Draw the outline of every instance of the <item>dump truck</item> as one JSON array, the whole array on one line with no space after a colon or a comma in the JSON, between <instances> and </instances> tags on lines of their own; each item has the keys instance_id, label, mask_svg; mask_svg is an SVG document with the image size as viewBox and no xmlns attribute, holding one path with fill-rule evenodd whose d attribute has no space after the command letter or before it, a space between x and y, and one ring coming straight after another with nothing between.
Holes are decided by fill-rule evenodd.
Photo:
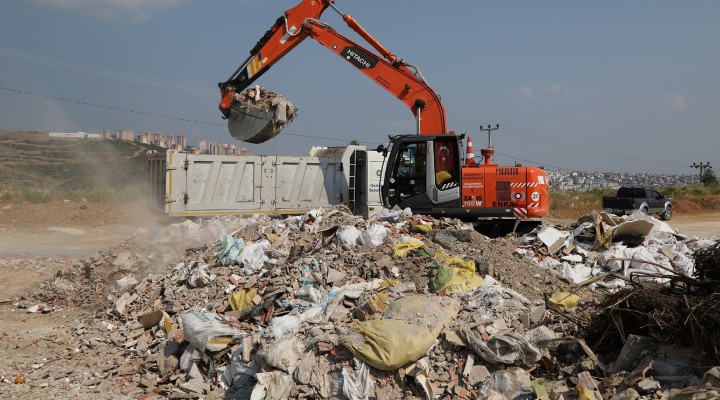
<instances>
[{"instance_id":1,"label":"dump truck","mask_svg":"<svg viewBox=\"0 0 720 400\"><path fill-rule=\"evenodd\" d=\"M146 161L148 192L152 208L173 217L198 217L224 215L249 215L259 213L284 216L302 214L314 209L346 206L352 213L370 218L381 210L380 193L382 175L383 155L373 150L369 151L363 146L331 147L316 147L311 148L307 156L274 156L197 154L172 150L147 154Z\"/></svg>"}]
</instances>

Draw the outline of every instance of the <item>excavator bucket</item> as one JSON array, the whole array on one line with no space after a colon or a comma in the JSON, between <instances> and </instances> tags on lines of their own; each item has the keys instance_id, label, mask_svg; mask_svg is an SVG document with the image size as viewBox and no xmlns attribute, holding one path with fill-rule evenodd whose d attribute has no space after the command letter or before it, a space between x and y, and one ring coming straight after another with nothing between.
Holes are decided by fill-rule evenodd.
<instances>
[{"instance_id":1,"label":"excavator bucket","mask_svg":"<svg viewBox=\"0 0 720 400\"><path fill-rule=\"evenodd\" d=\"M255 144L262 143L278 135L295 116L298 109L285 97L276 93L268 91L263 88L256 87L247 90L245 94L235 95L229 110L228 121L228 130L233 137L242 141Z\"/></svg>"}]
</instances>

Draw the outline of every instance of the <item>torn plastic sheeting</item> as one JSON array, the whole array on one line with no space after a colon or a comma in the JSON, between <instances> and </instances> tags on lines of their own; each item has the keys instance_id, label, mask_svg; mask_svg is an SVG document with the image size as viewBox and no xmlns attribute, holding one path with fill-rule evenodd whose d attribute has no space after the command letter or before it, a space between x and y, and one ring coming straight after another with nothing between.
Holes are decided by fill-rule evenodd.
<instances>
[{"instance_id":1,"label":"torn plastic sheeting","mask_svg":"<svg viewBox=\"0 0 720 400\"><path fill-rule=\"evenodd\" d=\"M407 296L396 300L387 309L380 320L360 321L354 320L350 333L341 339L341 344L347 348L356 356L375 368L385 371L392 371L407 363L415 361L425 355L432 346L442 330L457 314L459 310L459 302L450 297Z\"/></svg>"},{"instance_id":2,"label":"torn plastic sheeting","mask_svg":"<svg viewBox=\"0 0 720 400\"><path fill-rule=\"evenodd\" d=\"M299 289L296 293L296 298L308 300L306 301L316 304L320 303L323 299L321 292L312 285L305 285Z\"/></svg>"},{"instance_id":3,"label":"torn plastic sheeting","mask_svg":"<svg viewBox=\"0 0 720 400\"><path fill-rule=\"evenodd\" d=\"M394 222L398 221L404 217L412 216L412 212L411 208L407 207L404 209L400 209L397 205L391 210L387 210L389 209L383 208L377 215L378 219L382 221Z\"/></svg>"},{"instance_id":4,"label":"torn plastic sheeting","mask_svg":"<svg viewBox=\"0 0 720 400\"><path fill-rule=\"evenodd\" d=\"M269 241L265 240L260 240L260 241L246 245L237 257L238 264L242 266L243 271L248 274L259 271L264 265L265 261L269 260L265 252L270 245Z\"/></svg>"},{"instance_id":5,"label":"torn plastic sheeting","mask_svg":"<svg viewBox=\"0 0 720 400\"><path fill-rule=\"evenodd\" d=\"M207 349L213 351L217 351L227 346L230 340L237 337L244 337L246 333L235 328L222 321L218 315L214 313L194 312L181 315L184 337L193 347L203 352Z\"/></svg>"},{"instance_id":6,"label":"torn plastic sheeting","mask_svg":"<svg viewBox=\"0 0 720 400\"><path fill-rule=\"evenodd\" d=\"M346 297L356 299L366 292L379 288L383 281L379 279L373 281L343 286L342 288L333 288L327 295L324 300L300 314L288 314L271 319L267 330L272 338L277 339L296 332L303 322L318 323L323 321L327 321L332 314L335 307L339 305Z\"/></svg>"},{"instance_id":7,"label":"torn plastic sheeting","mask_svg":"<svg viewBox=\"0 0 720 400\"><path fill-rule=\"evenodd\" d=\"M542 260L538 261L537 259L534 259L537 266L544 269L554 269L560 266L562 263L558 260L554 258L550 257L547 257Z\"/></svg>"},{"instance_id":8,"label":"torn plastic sheeting","mask_svg":"<svg viewBox=\"0 0 720 400\"><path fill-rule=\"evenodd\" d=\"M253 360L248 363L243 362L242 358L243 348L239 346L231 355L229 364L225 368L222 375L222 379L225 385L229 387L234 387L242 377L242 375L246 375L252 377L256 375L258 369L254 360Z\"/></svg>"},{"instance_id":9,"label":"torn plastic sheeting","mask_svg":"<svg viewBox=\"0 0 720 400\"><path fill-rule=\"evenodd\" d=\"M380 288L384 281L380 279L376 279L372 281L346 285L340 288L333 288L328 294L321 305L323 312L323 321L327 322L333 314L334 310L339 307L343 307L342 304L345 298L356 299L365 293L375 290Z\"/></svg>"},{"instance_id":10,"label":"torn plastic sheeting","mask_svg":"<svg viewBox=\"0 0 720 400\"><path fill-rule=\"evenodd\" d=\"M304 321L317 322L321 321L322 309L323 308L315 306L310 308L302 314L289 314L271 319L267 329L272 338L278 339L296 332Z\"/></svg>"},{"instance_id":11,"label":"torn plastic sheeting","mask_svg":"<svg viewBox=\"0 0 720 400\"><path fill-rule=\"evenodd\" d=\"M342 394L349 400L368 400L373 387L373 381L370 376L370 370L369 366L357 358L353 358L354 370L350 371L346 368L342 368Z\"/></svg>"},{"instance_id":12,"label":"torn plastic sheeting","mask_svg":"<svg viewBox=\"0 0 720 400\"><path fill-rule=\"evenodd\" d=\"M369 228L364 230L360 238L360 243L366 246L370 247L375 247L383 244L389 232L387 228L379 224L372 224Z\"/></svg>"},{"instance_id":13,"label":"torn plastic sheeting","mask_svg":"<svg viewBox=\"0 0 720 400\"><path fill-rule=\"evenodd\" d=\"M673 275L668 269L672 270L673 266L663 254L659 253L654 254L645 247L630 248L620 245L614 245L610 248L599 255L598 261L604 268L615 272L622 271L627 276L634 272L639 272L657 275L659 274L668 275ZM684 269L688 271L693 269L686 265ZM656 264L663 265L664 269L652 264Z\"/></svg>"},{"instance_id":14,"label":"torn plastic sheeting","mask_svg":"<svg viewBox=\"0 0 720 400\"><path fill-rule=\"evenodd\" d=\"M179 367L181 371L189 371L195 361L202 359L202 353L196 349L190 343L185 349L179 360Z\"/></svg>"},{"instance_id":15,"label":"torn plastic sheeting","mask_svg":"<svg viewBox=\"0 0 720 400\"><path fill-rule=\"evenodd\" d=\"M480 386L479 393L483 399L530 399L534 397L534 391L529 372L517 367L511 367L505 370L500 370L493 373L489 381Z\"/></svg>"},{"instance_id":16,"label":"torn plastic sheeting","mask_svg":"<svg viewBox=\"0 0 720 400\"><path fill-rule=\"evenodd\" d=\"M294 336L287 339L277 340L270 344L265 346L259 353L262 360L272 367L292 374L305 351L306 344L298 336Z\"/></svg>"},{"instance_id":17,"label":"torn plastic sheeting","mask_svg":"<svg viewBox=\"0 0 720 400\"><path fill-rule=\"evenodd\" d=\"M570 255L562 256L561 259L562 260L574 263L579 263L583 262L583 259L581 255L577 254L572 254Z\"/></svg>"},{"instance_id":18,"label":"torn plastic sheeting","mask_svg":"<svg viewBox=\"0 0 720 400\"><path fill-rule=\"evenodd\" d=\"M520 334L514 333L493 336L489 338L487 342L483 341L482 334L475 330L463 328L458 331L459 336L464 340L468 347L490 364L496 365L501 364L513 365L517 360L528 366L540 360L542 355L541 351Z\"/></svg>"},{"instance_id":19,"label":"torn plastic sheeting","mask_svg":"<svg viewBox=\"0 0 720 400\"><path fill-rule=\"evenodd\" d=\"M562 272L565 278L566 278L574 283L580 283L601 272L600 268L592 268L587 266L583 264L573 264L566 262L562 262Z\"/></svg>"},{"instance_id":20,"label":"torn plastic sheeting","mask_svg":"<svg viewBox=\"0 0 720 400\"><path fill-rule=\"evenodd\" d=\"M690 258L683 254L677 254L675 258L674 258L672 262L675 271L681 273L686 276L693 276L695 273L695 264L694 259Z\"/></svg>"},{"instance_id":21,"label":"torn plastic sheeting","mask_svg":"<svg viewBox=\"0 0 720 400\"><path fill-rule=\"evenodd\" d=\"M257 383L250 396L250 400L283 400L288 398L291 392L293 384L293 380L291 376L279 371L273 371L271 372L257 373L256 375Z\"/></svg>"},{"instance_id":22,"label":"torn plastic sheeting","mask_svg":"<svg viewBox=\"0 0 720 400\"><path fill-rule=\"evenodd\" d=\"M639 361L633 370L628 374L628 378L633 377L642 376L648 368L652 368L652 375L655 380L665 383L670 383L684 377L698 377L700 370L700 364L701 352L698 348L681 346L670 344L661 344L652 352L648 354Z\"/></svg>"},{"instance_id":23,"label":"torn plastic sheeting","mask_svg":"<svg viewBox=\"0 0 720 400\"><path fill-rule=\"evenodd\" d=\"M490 275L486 275L483 284L475 290L463 293L456 296L476 308L479 315L475 318L493 318L498 316L499 310L503 309L508 300L506 298L507 288L503 288L501 284Z\"/></svg>"},{"instance_id":24,"label":"torn plastic sheeting","mask_svg":"<svg viewBox=\"0 0 720 400\"><path fill-rule=\"evenodd\" d=\"M312 232L316 232L318 228L319 224L323 217L324 210L321 208L308 211L302 218L298 220L299 226L303 231Z\"/></svg>"},{"instance_id":25,"label":"torn plastic sheeting","mask_svg":"<svg viewBox=\"0 0 720 400\"><path fill-rule=\"evenodd\" d=\"M233 236L229 235L223 235L220 246L218 250L215 255L222 265L230 265L236 262L236 259L245 245L244 240L240 238L236 240Z\"/></svg>"},{"instance_id":26,"label":"torn plastic sheeting","mask_svg":"<svg viewBox=\"0 0 720 400\"><path fill-rule=\"evenodd\" d=\"M197 288L206 286L215 278L209 275L205 269L207 266L207 264L200 265L196 262L191 265L190 270L190 275L187 280L187 283L190 288Z\"/></svg>"},{"instance_id":27,"label":"torn plastic sheeting","mask_svg":"<svg viewBox=\"0 0 720 400\"><path fill-rule=\"evenodd\" d=\"M342 225L337 228L335 234L335 238L340 244L344 244L354 246L361 243L360 240L362 233L360 230L353 226L347 225Z\"/></svg>"}]
</instances>

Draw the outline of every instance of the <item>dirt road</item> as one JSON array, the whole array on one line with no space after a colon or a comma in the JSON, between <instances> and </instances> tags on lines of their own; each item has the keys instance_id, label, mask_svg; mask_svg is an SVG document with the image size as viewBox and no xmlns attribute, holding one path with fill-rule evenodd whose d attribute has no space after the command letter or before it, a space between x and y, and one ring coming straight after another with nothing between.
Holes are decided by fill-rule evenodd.
<instances>
[{"instance_id":1,"label":"dirt road","mask_svg":"<svg viewBox=\"0 0 720 400\"><path fill-rule=\"evenodd\" d=\"M720 237L720 213L710 213L708 214L691 214L689 215L675 214L670 221L667 221L668 225L677 230L681 233L690 236L704 237L708 238L713 236Z\"/></svg>"}]
</instances>

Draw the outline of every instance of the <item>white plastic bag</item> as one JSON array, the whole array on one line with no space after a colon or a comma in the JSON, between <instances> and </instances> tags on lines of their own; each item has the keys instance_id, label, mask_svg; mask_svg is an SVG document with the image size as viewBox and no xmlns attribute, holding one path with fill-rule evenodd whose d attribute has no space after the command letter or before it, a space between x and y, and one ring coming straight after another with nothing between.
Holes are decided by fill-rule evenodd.
<instances>
[{"instance_id":1,"label":"white plastic bag","mask_svg":"<svg viewBox=\"0 0 720 400\"><path fill-rule=\"evenodd\" d=\"M346 225L340 225L335 233L335 237L340 244L345 244L349 245L354 246L360 243L361 231L354 226Z\"/></svg>"},{"instance_id":2,"label":"white plastic bag","mask_svg":"<svg viewBox=\"0 0 720 400\"><path fill-rule=\"evenodd\" d=\"M262 240L258 242L249 244L245 246L237 257L238 263L242 266L245 273L253 273L259 271L263 267L265 262L269 260L265 252L270 245L269 241L265 240Z\"/></svg>"},{"instance_id":3,"label":"white plastic bag","mask_svg":"<svg viewBox=\"0 0 720 400\"><path fill-rule=\"evenodd\" d=\"M381 225L377 224L373 224L367 229L362 232L360 239L360 243L366 246L373 247L381 245L383 243L389 232L387 228Z\"/></svg>"},{"instance_id":4,"label":"white plastic bag","mask_svg":"<svg viewBox=\"0 0 720 400\"><path fill-rule=\"evenodd\" d=\"M180 316L183 324L183 331L185 339L195 348L203 352L208 348L208 344L212 344L212 340L221 337L230 337L232 338L245 336L245 333L240 330L229 325L221 320L217 314L213 313L195 312L184 314Z\"/></svg>"}]
</instances>

